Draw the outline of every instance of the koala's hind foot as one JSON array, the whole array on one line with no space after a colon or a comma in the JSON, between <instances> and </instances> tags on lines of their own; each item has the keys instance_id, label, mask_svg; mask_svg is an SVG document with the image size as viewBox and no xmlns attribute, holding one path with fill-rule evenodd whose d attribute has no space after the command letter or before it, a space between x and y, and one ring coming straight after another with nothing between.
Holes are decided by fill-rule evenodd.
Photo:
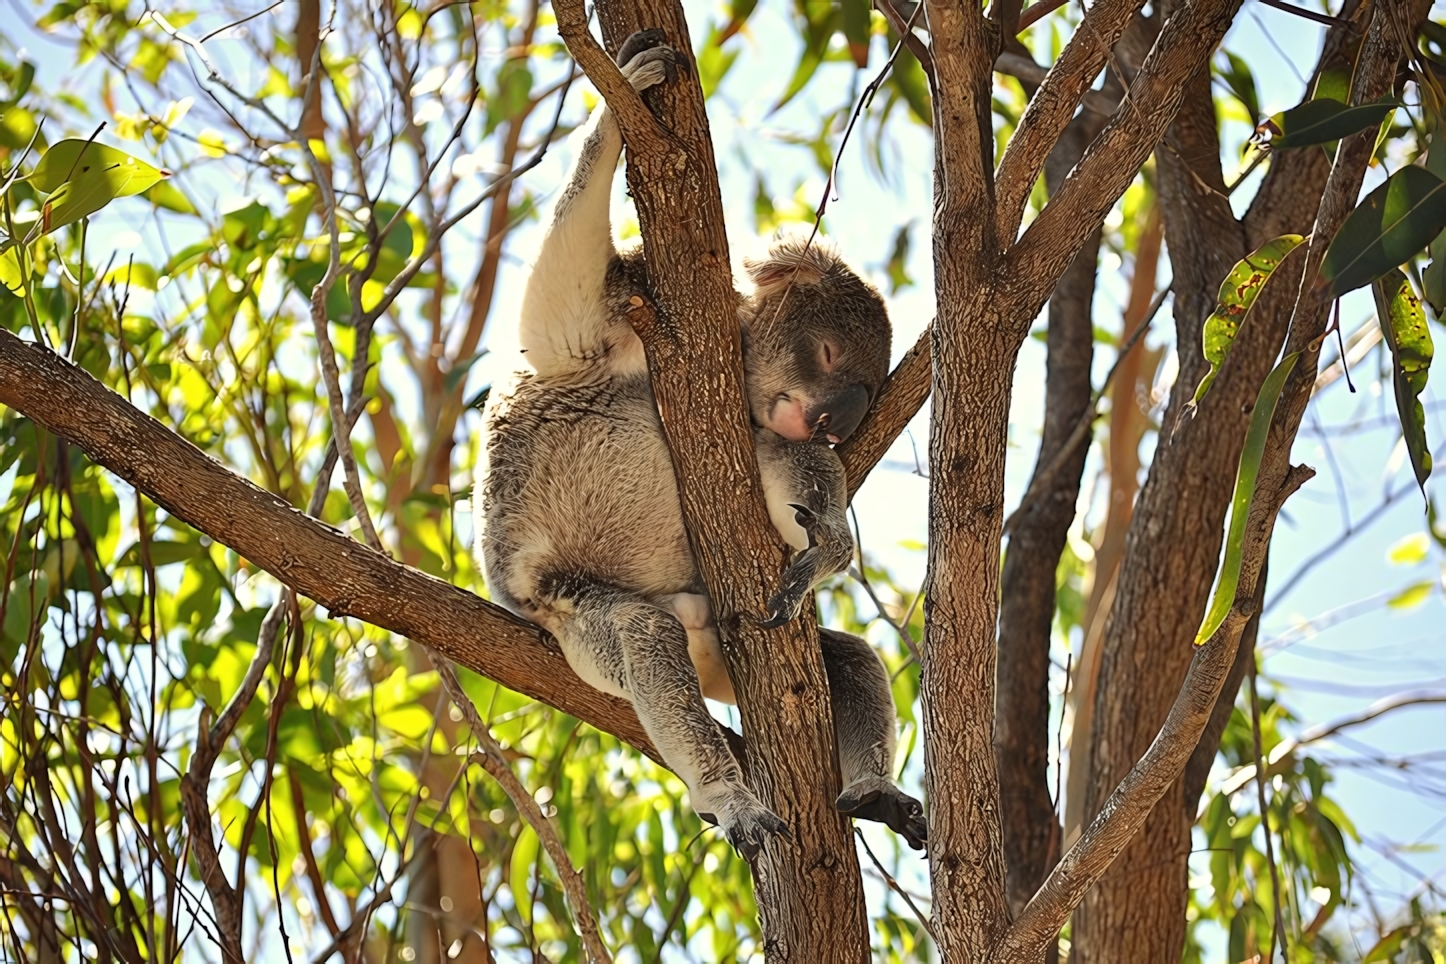
<instances>
[{"instance_id":1,"label":"koala's hind foot","mask_svg":"<svg viewBox=\"0 0 1446 964\"><path fill-rule=\"evenodd\" d=\"M677 79L680 69L686 71L687 62L677 51L663 43L663 32L658 29L639 30L628 37L619 49L617 61L625 78L640 92L666 81L670 83Z\"/></svg>"},{"instance_id":2,"label":"koala's hind foot","mask_svg":"<svg viewBox=\"0 0 1446 964\"><path fill-rule=\"evenodd\" d=\"M927 840L927 824L921 803L887 780L876 776L867 776L854 781L837 798L835 806L841 812L858 819L865 819L885 824L905 839L912 849L923 850Z\"/></svg>"},{"instance_id":3,"label":"koala's hind foot","mask_svg":"<svg viewBox=\"0 0 1446 964\"><path fill-rule=\"evenodd\" d=\"M764 842L770 835L789 836L787 826L783 820L766 807L746 788L720 781L692 792L693 807L703 819L720 827L729 841L744 858L752 860L759 853Z\"/></svg>"}]
</instances>

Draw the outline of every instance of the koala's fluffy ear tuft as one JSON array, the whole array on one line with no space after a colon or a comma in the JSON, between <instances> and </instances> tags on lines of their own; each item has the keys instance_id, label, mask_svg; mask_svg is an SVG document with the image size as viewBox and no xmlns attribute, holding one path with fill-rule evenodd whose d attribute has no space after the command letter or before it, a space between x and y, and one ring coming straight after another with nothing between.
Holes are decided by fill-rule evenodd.
<instances>
[{"instance_id":1,"label":"koala's fluffy ear tuft","mask_svg":"<svg viewBox=\"0 0 1446 964\"><path fill-rule=\"evenodd\" d=\"M817 285L833 269L841 263L834 244L820 235L813 236L810 244L810 233L780 230L773 238L765 258L745 258L744 264L756 289L755 297L761 300L780 292L789 285Z\"/></svg>"}]
</instances>

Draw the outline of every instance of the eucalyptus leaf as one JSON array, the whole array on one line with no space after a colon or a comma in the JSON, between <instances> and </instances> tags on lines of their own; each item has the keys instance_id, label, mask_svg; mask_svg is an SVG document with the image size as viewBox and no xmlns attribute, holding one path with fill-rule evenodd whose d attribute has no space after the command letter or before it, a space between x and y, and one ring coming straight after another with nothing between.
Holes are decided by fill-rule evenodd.
<instances>
[{"instance_id":1,"label":"eucalyptus leaf","mask_svg":"<svg viewBox=\"0 0 1446 964\"><path fill-rule=\"evenodd\" d=\"M1235 339L1258 295L1280 264L1305 239L1301 235L1287 234L1267 242L1235 265L1219 289L1216 308L1206 320L1203 329L1203 353L1211 368L1201 381L1187 408L1191 412L1204 397L1232 348Z\"/></svg>"},{"instance_id":2,"label":"eucalyptus leaf","mask_svg":"<svg viewBox=\"0 0 1446 964\"><path fill-rule=\"evenodd\" d=\"M85 183L92 174L105 172L111 182L121 184L118 196L128 196L143 192L170 175L170 171L157 168L113 147L84 139L70 138L55 143L46 151L27 178L34 187L43 193L52 194L67 182Z\"/></svg>"},{"instance_id":3,"label":"eucalyptus leaf","mask_svg":"<svg viewBox=\"0 0 1446 964\"><path fill-rule=\"evenodd\" d=\"M1392 378L1397 410L1415 476L1424 496L1425 482L1432 470L1432 458L1426 441L1424 410L1419 398L1427 383L1433 354L1433 345L1424 310L1404 273L1397 269L1372 284L1382 333L1392 355Z\"/></svg>"},{"instance_id":4,"label":"eucalyptus leaf","mask_svg":"<svg viewBox=\"0 0 1446 964\"><path fill-rule=\"evenodd\" d=\"M871 32L871 0L842 0L842 28L855 66L861 69L867 67Z\"/></svg>"},{"instance_id":5,"label":"eucalyptus leaf","mask_svg":"<svg viewBox=\"0 0 1446 964\"><path fill-rule=\"evenodd\" d=\"M1224 560L1211 604L1194 641L1196 646L1205 644L1222 625L1234 604L1242 565L1246 525L1252 508L1260 466L1274 413L1286 380L1298 361L1300 353L1294 352L1282 359L1265 379L1258 394L1239 461L1226 539Z\"/></svg>"},{"instance_id":6,"label":"eucalyptus leaf","mask_svg":"<svg viewBox=\"0 0 1446 964\"><path fill-rule=\"evenodd\" d=\"M1347 219L1330 245L1320 269L1320 275L1331 299L1372 282L1414 257L1446 228L1446 182L1421 167L1409 166L1401 169L1368 195Z\"/></svg>"},{"instance_id":7,"label":"eucalyptus leaf","mask_svg":"<svg viewBox=\"0 0 1446 964\"><path fill-rule=\"evenodd\" d=\"M1270 141L1271 149L1280 150L1325 144L1380 125L1384 118L1395 110L1397 103L1391 96L1367 104L1351 106L1331 98L1318 98L1273 116L1270 121L1282 132Z\"/></svg>"}]
</instances>

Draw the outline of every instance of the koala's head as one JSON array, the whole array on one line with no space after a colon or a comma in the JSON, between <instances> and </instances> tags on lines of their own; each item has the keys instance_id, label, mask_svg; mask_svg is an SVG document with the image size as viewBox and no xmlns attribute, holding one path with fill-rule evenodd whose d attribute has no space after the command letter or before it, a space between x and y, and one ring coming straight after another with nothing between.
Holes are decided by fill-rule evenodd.
<instances>
[{"instance_id":1,"label":"koala's head","mask_svg":"<svg viewBox=\"0 0 1446 964\"><path fill-rule=\"evenodd\" d=\"M892 331L883 300L875 289L846 266L831 245L816 236L810 245L806 235L775 238L764 258L744 261L756 290L745 306L746 337L745 344L746 387L753 421L795 441L826 438L836 443L845 439L858 427L887 375Z\"/></svg>"}]
</instances>

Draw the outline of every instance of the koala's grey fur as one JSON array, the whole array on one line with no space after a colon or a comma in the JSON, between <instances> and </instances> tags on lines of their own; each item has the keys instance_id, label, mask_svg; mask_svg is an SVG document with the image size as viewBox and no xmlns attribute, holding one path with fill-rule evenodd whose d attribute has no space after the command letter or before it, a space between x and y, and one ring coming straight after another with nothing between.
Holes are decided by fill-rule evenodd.
<instances>
[{"instance_id":1,"label":"koala's grey fur","mask_svg":"<svg viewBox=\"0 0 1446 964\"><path fill-rule=\"evenodd\" d=\"M609 215L610 188L622 147L617 122L605 106L597 111L541 249L524 297L519 334L527 368L491 391L475 499L479 549L492 599L552 632L577 675L597 689L629 699L664 760L687 784L695 810L721 826L734 845L749 856L786 825L751 793L703 697L734 701L709 601L690 550L671 464L639 339L625 318L631 296L649 291L641 253L615 251ZM748 264L757 292L744 304L746 386L755 423L755 443L770 516L786 542L798 550L766 615L774 623L796 616L818 578L845 570L852 555L842 464L825 442L852 433L887 373L890 332L881 298L829 251L800 241L776 242L766 259ZM895 718L888 677L878 656L857 637L825 630L821 632L844 788L836 804L847 813L887 822L919 848L927 832L921 806L891 783ZM639 91L669 79L681 61L655 31L643 31L623 46L622 72Z\"/></svg>"}]
</instances>

